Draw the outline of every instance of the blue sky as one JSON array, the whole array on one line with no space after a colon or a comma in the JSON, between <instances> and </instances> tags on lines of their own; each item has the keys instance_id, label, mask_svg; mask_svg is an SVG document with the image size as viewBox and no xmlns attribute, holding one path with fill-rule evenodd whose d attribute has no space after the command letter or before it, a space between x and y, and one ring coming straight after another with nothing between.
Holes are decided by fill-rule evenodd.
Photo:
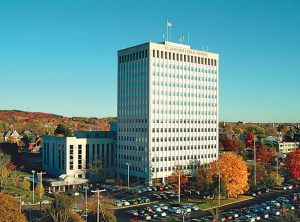
<instances>
[{"instance_id":1,"label":"blue sky","mask_svg":"<svg viewBox=\"0 0 300 222\"><path fill-rule=\"evenodd\" d=\"M191 48L201 49L203 45L208 45L209 51L220 53L220 119L227 121L278 122L300 122L299 88L300 76L298 65L300 60L300 1L283 0L279 1L264 0L190 1L158 0L146 1L130 0L126 1L74 0L0 0L0 109L15 109L47 112L70 116L116 116L117 97L116 93L117 79L116 53L123 45L130 46L149 41L161 41L167 18L173 23L172 40L178 42L180 35L190 33Z\"/></svg>"}]
</instances>

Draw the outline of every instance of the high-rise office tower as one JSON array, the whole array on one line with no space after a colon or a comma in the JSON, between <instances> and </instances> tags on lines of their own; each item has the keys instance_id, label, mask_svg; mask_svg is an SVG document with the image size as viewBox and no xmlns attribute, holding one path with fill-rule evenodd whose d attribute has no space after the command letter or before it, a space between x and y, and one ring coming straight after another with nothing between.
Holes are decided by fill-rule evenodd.
<instances>
[{"instance_id":1,"label":"high-rise office tower","mask_svg":"<svg viewBox=\"0 0 300 222\"><path fill-rule=\"evenodd\" d=\"M165 178L169 175L179 166L188 173L193 174L200 165L209 163L218 157L218 80L218 54L205 51L191 49L189 45L179 44L167 41L160 43L146 43L118 51L118 123L116 161L117 174L126 181L129 173L131 183L165 183Z\"/></svg>"}]
</instances>

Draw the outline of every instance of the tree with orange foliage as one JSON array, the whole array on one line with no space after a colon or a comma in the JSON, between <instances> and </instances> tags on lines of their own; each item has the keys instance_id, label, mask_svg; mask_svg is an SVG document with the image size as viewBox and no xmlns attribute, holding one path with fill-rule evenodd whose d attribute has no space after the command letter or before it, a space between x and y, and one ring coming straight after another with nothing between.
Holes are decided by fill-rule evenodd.
<instances>
[{"instance_id":1,"label":"tree with orange foliage","mask_svg":"<svg viewBox=\"0 0 300 222\"><path fill-rule=\"evenodd\" d=\"M248 179L248 173L247 166L245 162L242 157L231 152L227 152L217 160L211 163L211 166L209 170L209 173L214 179L218 178L219 172L221 177L221 182L227 197L236 197L240 195L245 193L249 188Z\"/></svg>"},{"instance_id":2,"label":"tree with orange foliage","mask_svg":"<svg viewBox=\"0 0 300 222\"><path fill-rule=\"evenodd\" d=\"M0 192L0 203L1 201L0 208L0 215L1 221L6 221L25 222L27 221L25 215L23 215L20 211L20 209L18 201L13 197L4 193Z\"/></svg>"},{"instance_id":3,"label":"tree with orange foliage","mask_svg":"<svg viewBox=\"0 0 300 222\"><path fill-rule=\"evenodd\" d=\"M269 148L266 146L262 146L258 151L256 155L258 161L259 161L263 164L265 164L269 163L271 159L276 157L277 153L277 152L275 148Z\"/></svg>"},{"instance_id":4,"label":"tree with orange foliage","mask_svg":"<svg viewBox=\"0 0 300 222\"><path fill-rule=\"evenodd\" d=\"M188 181L189 181L187 176L185 172L182 170L178 169L176 170L169 176L167 178L168 183L178 185L179 179L179 174L180 176L180 182L181 186L185 187L186 186L188 185Z\"/></svg>"},{"instance_id":5,"label":"tree with orange foliage","mask_svg":"<svg viewBox=\"0 0 300 222\"><path fill-rule=\"evenodd\" d=\"M287 168L292 177L293 178L299 180L300 178L300 149L297 149L296 151L288 153L287 156Z\"/></svg>"}]
</instances>

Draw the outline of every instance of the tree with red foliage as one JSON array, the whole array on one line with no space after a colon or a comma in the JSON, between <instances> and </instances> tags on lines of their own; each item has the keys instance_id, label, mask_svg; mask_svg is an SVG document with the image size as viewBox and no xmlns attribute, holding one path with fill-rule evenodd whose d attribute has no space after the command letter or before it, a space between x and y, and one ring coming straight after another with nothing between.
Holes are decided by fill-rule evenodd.
<instances>
[{"instance_id":1,"label":"tree with red foliage","mask_svg":"<svg viewBox=\"0 0 300 222\"><path fill-rule=\"evenodd\" d=\"M277 153L275 148L268 148L267 146L263 146L260 148L259 149L256 155L256 156L258 160L259 161L263 164L265 164L269 163L272 158L276 157Z\"/></svg>"},{"instance_id":2,"label":"tree with red foliage","mask_svg":"<svg viewBox=\"0 0 300 222\"><path fill-rule=\"evenodd\" d=\"M180 176L180 183L182 187L184 187L188 185L188 181L189 181L187 176L185 172L182 170L178 169L176 170L169 176L167 178L168 183L177 185L179 181L179 174ZM178 187L176 186L175 188L177 189Z\"/></svg>"},{"instance_id":3,"label":"tree with red foliage","mask_svg":"<svg viewBox=\"0 0 300 222\"><path fill-rule=\"evenodd\" d=\"M255 137L256 136L252 133L248 133L247 135L246 144L247 147L253 148L253 144Z\"/></svg>"},{"instance_id":4,"label":"tree with red foliage","mask_svg":"<svg viewBox=\"0 0 300 222\"><path fill-rule=\"evenodd\" d=\"M241 150L240 149L245 147L245 146L242 141L239 141L241 140L234 138L236 139L225 139L223 143L224 150L237 151Z\"/></svg>"},{"instance_id":5,"label":"tree with red foliage","mask_svg":"<svg viewBox=\"0 0 300 222\"><path fill-rule=\"evenodd\" d=\"M246 143L246 147L249 148L254 149L254 146L255 134L251 133L248 133L247 136ZM256 146L256 150L257 149L261 147L261 143L256 141L255 148Z\"/></svg>"},{"instance_id":6,"label":"tree with red foliage","mask_svg":"<svg viewBox=\"0 0 300 222\"><path fill-rule=\"evenodd\" d=\"M287 156L287 168L289 172L293 178L299 180L300 178L300 149L297 149L296 151L288 153Z\"/></svg>"}]
</instances>

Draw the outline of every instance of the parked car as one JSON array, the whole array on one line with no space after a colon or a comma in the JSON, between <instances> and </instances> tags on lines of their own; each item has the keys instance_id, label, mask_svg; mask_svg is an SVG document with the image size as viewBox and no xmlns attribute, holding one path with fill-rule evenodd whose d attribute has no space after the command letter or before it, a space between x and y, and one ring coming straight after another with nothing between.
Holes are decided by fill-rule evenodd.
<instances>
[{"instance_id":1,"label":"parked car","mask_svg":"<svg viewBox=\"0 0 300 222\"><path fill-rule=\"evenodd\" d=\"M260 203L262 204L258 205L267 210L271 209L270 208L270 206L269 205L265 203Z\"/></svg>"},{"instance_id":2,"label":"parked car","mask_svg":"<svg viewBox=\"0 0 300 222\"><path fill-rule=\"evenodd\" d=\"M127 206L131 205L130 204L129 202L125 200L121 200L122 204L122 205Z\"/></svg>"},{"instance_id":3,"label":"parked car","mask_svg":"<svg viewBox=\"0 0 300 222\"><path fill-rule=\"evenodd\" d=\"M141 197L142 200L146 203L150 202L151 200L149 198L145 197Z\"/></svg>"},{"instance_id":4,"label":"parked car","mask_svg":"<svg viewBox=\"0 0 300 222\"><path fill-rule=\"evenodd\" d=\"M270 189L268 188L262 188L259 190L263 193L269 193L270 191Z\"/></svg>"},{"instance_id":5,"label":"parked car","mask_svg":"<svg viewBox=\"0 0 300 222\"><path fill-rule=\"evenodd\" d=\"M180 208L178 207L172 207L167 210L171 213L180 214L181 212Z\"/></svg>"},{"instance_id":6,"label":"parked car","mask_svg":"<svg viewBox=\"0 0 300 222\"><path fill-rule=\"evenodd\" d=\"M287 187L286 188L291 190L292 188L293 190L293 185L292 184L288 184L286 183L281 186Z\"/></svg>"},{"instance_id":7,"label":"parked car","mask_svg":"<svg viewBox=\"0 0 300 222\"><path fill-rule=\"evenodd\" d=\"M274 186L273 189L278 190L285 190L288 188L285 186Z\"/></svg>"},{"instance_id":8,"label":"parked car","mask_svg":"<svg viewBox=\"0 0 300 222\"><path fill-rule=\"evenodd\" d=\"M123 205L121 201L117 200L115 203L116 206L119 207Z\"/></svg>"},{"instance_id":9,"label":"parked car","mask_svg":"<svg viewBox=\"0 0 300 222\"><path fill-rule=\"evenodd\" d=\"M280 203L276 202L278 201L271 200L273 201L266 201L266 204L270 205L268 206L280 207Z\"/></svg>"},{"instance_id":10,"label":"parked car","mask_svg":"<svg viewBox=\"0 0 300 222\"><path fill-rule=\"evenodd\" d=\"M164 204L158 204L159 207L163 210L168 210L168 206Z\"/></svg>"},{"instance_id":11,"label":"parked car","mask_svg":"<svg viewBox=\"0 0 300 222\"><path fill-rule=\"evenodd\" d=\"M291 204L283 204L282 207L289 210L295 210L295 207Z\"/></svg>"},{"instance_id":12,"label":"parked car","mask_svg":"<svg viewBox=\"0 0 300 222\"><path fill-rule=\"evenodd\" d=\"M152 207L154 211L161 212L163 210L157 205L155 205Z\"/></svg>"},{"instance_id":13,"label":"parked car","mask_svg":"<svg viewBox=\"0 0 300 222\"><path fill-rule=\"evenodd\" d=\"M271 209L267 211L270 215L275 216L281 215L280 214L279 210L275 208L271 208Z\"/></svg>"},{"instance_id":14,"label":"parked car","mask_svg":"<svg viewBox=\"0 0 300 222\"><path fill-rule=\"evenodd\" d=\"M189 213L193 210L189 207L191 206L186 205L181 208L182 209L187 213Z\"/></svg>"},{"instance_id":15,"label":"parked car","mask_svg":"<svg viewBox=\"0 0 300 222\"><path fill-rule=\"evenodd\" d=\"M139 215L138 219L145 221L151 220L152 219L150 215L148 214L142 214L144 215Z\"/></svg>"},{"instance_id":16,"label":"parked car","mask_svg":"<svg viewBox=\"0 0 300 222\"><path fill-rule=\"evenodd\" d=\"M152 219L156 219L158 217L158 213L156 212L152 212L148 214L150 215Z\"/></svg>"},{"instance_id":17,"label":"parked car","mask_svg":"<svg viewBox=\"0 0 300 222\"><path fill-rule=\"evenodd\" d=\"M244 194L248 196L256 197L256 193L252 191L248 191Z\"/></svg>"},{"instance_id":18,"label":"parked car","mask_svg":"<svg viewBox=\"0 0 300 222\"><path fill-rule=\"evenodd\" d=\"M255 222L255 218L253 216L249 215L245 215L239 218L241 221L248 222Z\"/></svg>"},{"instance_id":19,"label":"parked car","mask_svg":"<svg viewBox=\"0 0 300 222\"><path fill-rule=\"evenodd\" d=\"M160 212L157 214L161 217L166 217L167 216L166 212Z\"/></svg>"},{"instance_id":20,"label":"parked car","mask_svg":"<svg viewBox=\"0 0 300 222\"><path fill-rule=\"evenodd\" d=\"M152 194L150 197L151 200L154 201L160 201L162 199L161 196L160 196L157 194Z\"/></svg>"},{"instance_id":21,"label":"parked car","mask_svg":"<svg viewBox=\"0 0 300 222\"><path fill-rule=\"evenodd\" d=\"M195 205L191 205L192 212L193 211L198 211L199 209L199 207Z\"/></svg>"}]
</instances>

